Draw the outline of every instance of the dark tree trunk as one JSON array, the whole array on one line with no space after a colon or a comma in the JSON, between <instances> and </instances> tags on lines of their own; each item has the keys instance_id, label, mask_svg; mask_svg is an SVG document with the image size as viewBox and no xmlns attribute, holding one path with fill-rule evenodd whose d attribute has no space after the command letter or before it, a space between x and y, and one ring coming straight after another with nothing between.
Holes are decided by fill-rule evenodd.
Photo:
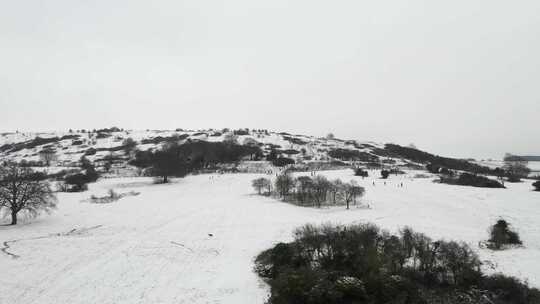
<instances>
[{"instance_id":1,"label":"dark tree trunk","mask_svg":"<svg viewBox=\"0 0 540 304\"><path fill-rule=\"evenodd\" d=\"M11 225L16 225L17 223L17 212L13 211L11 212L11 216L12 222L11 220Z\"/></svg>"}]
</instances>

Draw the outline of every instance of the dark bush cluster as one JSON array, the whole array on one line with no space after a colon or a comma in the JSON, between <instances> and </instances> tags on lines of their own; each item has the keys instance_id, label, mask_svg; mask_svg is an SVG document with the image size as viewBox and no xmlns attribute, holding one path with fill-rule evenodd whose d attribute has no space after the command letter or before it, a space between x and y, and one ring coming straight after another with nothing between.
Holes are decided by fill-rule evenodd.
<instances>
[{"instance_id":1,"label":"dark bush cluster","mask_svg":"<svg viewBox=\"0 0 540 304\"><path fill-rule=\"evenodd\" d=\"M300 151L293 149L285 149L287 150L282 150L278 152L281 153L289 155L299 154L300 152Z\"/></svg>"},{"instance_id":2,"label":"dark bush cluster","mask_svg":"<svg viewBox=\"0 0 540 304\"><path fill-rule=\"evenodd\" d=\"M452 176L455 174L454 171L451 170L447 168L439 166L439 165L431 163L430 163L426 165L426 167L427 171L434 174L441 174L445 175Z\"/></svg>"},{"instance_id":3,"label":"dark bush cluster","mask_svg":"<svg viewBox=\"0 0 540 304\"><path fill-rule=\"evenodd\" d=\"M94 165L87 159L83 156L80 161L81 161L81 166L82 172L69 175L65 176L64 180L64 184L62 186L61 191L70 192L77 192L84 191L88 189L87 184L97 181L99 175L95 169Z\"/></svg>"},{"instance_id":4,"label":"dark bush cluster","mask_svg":"<svg viewBox=\"0 0 540 304\"><path fill-rule=\"evenodd\" d=\"M388 170L390 174L399 175L406 174L406 172L401 170L397 168L392 168Z\"/></svg>"},{"instance_id":5,"label":"dark bush cluster","mask_svg":"<svg viewBox=\"0 0 540 304\"><path fill-rule=\"evenodd\" d=\"M5 144L1 146L0 147L0 152L10 152L10 153L19 151L25 149L32 149L38 146L54 143L55 143L61 140L57 137L47 138L42 138L38 136L31 140L12 144Z\"/></svg>"},{"instance_id":6,"label":"dark bush cluster","mask_svg":"<svg viewBox=\"0 0 540 304\"><path fill-rule=\"evenodd\" d=\"M540 180L537 181L532 184L535 189L535 191L540 191Z\"/></svg>"},{"instance_id":7,"label":"dark bush cluster","mask_svg":"<svg viewBox=\"0 0 540 304\"><path fill-rule=\"evenodd\" d=\"M522 242L519 237L518 233L510 229L510 224L501 218L497 223L490 228L490 238L488 241L488 248L496 250L502 249L506 246L518 245L522 245Z\"/></svg>"},{"instance_id":8,"label":"dark bush cluster","mask_svg":"<svg viewBox=\"0 0 540 304\"><path fill-rule=\"evenodd\" d=\"M88 149L84 152L85 157L86 156L88 156L95 155L97 152L98 151L94 148L90 148Z\"/></svg>"},{"instance_id":9,"label":"dark bush cluster","mask_svg":"<svg viewBox=\"0 0 540 304\"><path fill-rule=\"evenodd\" d=\"M355 168L354 171L354 175L356 176L367 177L369 176L368 171L361 168Z\"/></svg>"},{"instance_id":10,"label":"dark bush cluster","mask_svg":"<svg viewBox=\"0 0 540 304\"><path fill-rule=\"evenodd\" d=\"M324 205L346 205L348 210L351 204L357 204L357 198L363 197L365 189L353 181L345 183L338 179L331 181L321 175L313 176L304 176L294 177L286 172L277 176L273 184L270 179L264 178L255 179L252 184L255 190L260 194L270 195L271 194L285 201L304 206L313 206L320 207Z\"/></svg>"},{"instance_id":11,"label":"dark bush cluster","mask_svg":"<svg viewBox=\"0 0 540 304\"><path fill-rule=\"evenodd\" d=\"M242 135L248 135L250 134L249 129L245 128L247 129L242 129L234 130L233 133L235 135L241 136Z\"/></svg>"},{"instance_id":12,"label":"dark bush cluster","mask_svg":"<svg viewBox=\"0 0 540 304\"><path fill-rule=\"evenodd\" d=\"M495 175L494 169L485 166L481 166L465 160L443 157L435 155L410 147L405 147L393 144L386 144L384 149L386 152L386 156L401 157L413 161L421 163L430 163L436 166L456 170L466 171L468 172L486 174Z\"/></svg>"},{"instance_id":13,"label":"dark bush cluster","mask_svg":"<svg viewBox=\"0 0 540 304\"><path fill-rule=\"evenodd\" d=\"M155 144L166 143L177 142L188 138L190 136L187 134L182 134L180 135L175 135L166 137L158 136L151 138L142 139L140 144Z\"/></svg>"},{"instance_id":14,"label":"dark bush cluster","mask_svg":"<svg viewBox=\"0 0 540 304\"><path fill-rule=\"evenodd\" d=\"M72 139L72 140L80 138L80 135L74 134L72 135L65 135L60 138L60 140L67 140Z\"/></svg>"},{"instance_id":15,"label":"dark bush cluster","mask_svg":"<svg viewBox=\"0 0 540 304\"><path fill-rule=\"evenodd\" d=\"M109 128L95 129L92 131L95 133L106 133L119 132L123 131L123 129L114 126Z\"/></svg>"},{"instance_id":16,"label":"dark bush cluster","mask_svg":"<svg viewBox=\"0 0 540 304\"><path fill-rule=\"evenodd\" d=\"M171 143L167 145L162 149L157 151L137 151L134 159L129 162L132 165L146 169L149 175L163 177L163 182L167 182L167 176L173 176L182 177L191 172L202 169L212 168L219 164L236 162L244 158L248 158L252 160L256 160L262 157L262 152L259 147L238 145L237 144L217 142L195 141L182 144Z\"/></svg>"},{"instance_id":17,"label":"dark bush cluster","mask_svg":"<svg viewBox=\"0 0 540 304\"><path fill-rule=\"evenodd\" d=\"M44 162L40 160L38 161L22 159L19 163L18 165L21 167L41 167L45 166L45 164Z\"/></svg>"},{"instance_id":18,"label":"dark bush cluster","mask_svg":"<svg viewBox=\"0 0 540 304\"><path fill-rule=\"evenodd\" d=\"M283 167L289 165L295 164L295 162L293 159L285 157L278 157L272 160L272 164L277 167Z\"/></svg>"},{"instance_id":19,"label":"dark bush cluster","mask_svg":"<svg viewBox=\"0 0 540 304\"><path fill-rule=\"evenodd\" d=\"M292 144L303 145L309 144L308 143L308 142L296 137L289 136L287 136L291 134L285 133L278 133L282 135L284 140L291 142Z\"/></svg>"},{"instance_id":20,"label":"dark bush cluster","mask_svg":"<svg viewBox=\"0 0 540 304\"><path fill-rule=\"evenodd\" d=\"M137 142L130 137L128 137L122 141L122 145L123 149L126 153L129 153L135 149L137 145Z\"/></svg>"},{"instance_id":21,"label":"dark bush cluster","mask_svg":"<svg viewBox=\"0 0 540 304\"><path fill-rule=\"evenodd\" d=\"M96 139L100 139L107 138L113 136L110 133L100 132L98 134L97 132Z\"/></svg>"},{"instance_id":22,"label":"dark bush cluster","mask_svg":"<svg viewBox=\"0 0 540 304\"><path fill-rule=\"evenodd\" d=\"M468 186L490 188L506 188L499 181L493 180L486 177L472 174L468 173L461 173L457 178L450 176L441 176L441 182L447 184Z\"/></svg>"},{"instance_id":23,"label":"dark bush cluster","mask_svg":"<svg viewBox=\"0 0 540 304\"><path fill-rule=\"evenodd\" d=\"M307 225L294 231L294 241L290 243L280 243L272 248L261 253L255 260L255 271L270 284L271 290L268 304L288 304L292 303L313 304L392 303L423 304L430 303L481 303L479 302L448 302L449 294L472 290L476 286L487 289L491 303L536 303L538 292L515 279L502 276L485 277L480 270L480 259L466 244L452 241L434 241L425 235L405 228L397 235L393 235L370 224L348 226L338 226L326 225L319 227ZM434 298L430 290L445 293L444 302L427 301Z\"/></svg>"},{"instance_id":24,"label":"dark bush cluster","mask_svg":"<svg viewBox=\"0 0 540 304\"><path fill-rule=\"evenodd\" d=\"M334 149L330 151L329 150L328 154L330 157L338 159L345 161L357 161L370 162L374 162L378 161L378 157L375 155L362 151L346 149Z\"/></svg>"}]
</instances>

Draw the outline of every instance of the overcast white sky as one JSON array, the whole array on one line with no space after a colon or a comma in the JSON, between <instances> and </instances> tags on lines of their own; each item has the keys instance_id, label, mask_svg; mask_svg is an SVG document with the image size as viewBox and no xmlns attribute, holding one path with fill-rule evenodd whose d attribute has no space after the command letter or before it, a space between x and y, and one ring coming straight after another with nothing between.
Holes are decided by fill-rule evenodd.
<instances>
[{"instance_id":1,"label":"overcast white sky","mask_svg":"<svg viewBox=\"0 0 540 304\"><path fill-rule=\"evenodd\" d=\"M0 131L29 130L58 130L112 126L136 129L157 128L210 128L237 127L260 128L322 136L331 131L341 138L415 144L420 148L439 154L463 157L500 157L505 152L540 155L540 1L475 0L351 1L288 0L166 1L0 0Z\"/></svg>"}]
</instances>

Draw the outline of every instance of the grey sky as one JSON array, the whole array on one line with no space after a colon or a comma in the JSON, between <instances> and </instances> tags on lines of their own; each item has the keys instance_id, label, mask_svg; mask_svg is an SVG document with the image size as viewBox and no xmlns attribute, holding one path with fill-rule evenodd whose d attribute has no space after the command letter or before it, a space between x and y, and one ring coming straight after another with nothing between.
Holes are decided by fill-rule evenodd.
<instances>
[{"instance_id":1,"label":"grey sky","mask_svg":"<svg viewBox=\"0 0 540 304\"><path fill-rule=\"evenodd\" d=\"M64 0L47 1L0 1L0 127L0 131L27 130L63 130L69 128L96 128L115 125L126 128L195 128L249 127L318 135L334 132L337 137L407 144L413 142L419 147L439 154L463 157L500 157L505 152L540 154L539 126L540 100L540 1L509 1L493 0L471 1L358 1L278 0L266 1L244 0L212 1L100 1Z\"/></svg>"}]
</instances>

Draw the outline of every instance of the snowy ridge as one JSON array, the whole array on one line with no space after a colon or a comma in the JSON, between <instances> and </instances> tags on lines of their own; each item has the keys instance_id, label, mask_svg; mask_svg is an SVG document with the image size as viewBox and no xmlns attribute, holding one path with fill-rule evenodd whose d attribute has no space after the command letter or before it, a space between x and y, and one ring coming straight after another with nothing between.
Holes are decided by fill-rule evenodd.
<instances>
[{"instance_id":1,"label":"snowy ridge","mask_svg":"<svg viewBox=\"0 0 540 304\"><path fill-rule=\"evenodd\" d=\"M136 149L143 150L158 149L166 142L176 137L180 143L191 140L197 140L213 142L223 142L232 138L239 144L252 144L260 146L266 156L273 148L283 152L283 156L291 158L298 162L309 161L329 161L335 159L328 155L331 150L340 149L363 152L378 157L376 150L384 148L384 144L371 142L348 141L331 138L319 138L311 136L252 130L245 134L241 132L209 130L188 131L180 130L148 130L144 131L118 130L107 132L98 131L92 132L13 133L0 133L0 158L15 161L40 161L40 152L46 149L52 149L56 154L56 167L72 167L83 155L93 162L99 161L107 156L124 157L126 161L128 157L122 148L124 140L130 138L137 142ZM36 142L36 139L44 142ZM92 153L93 148L96 152Z\"/></svg>"}]
</instances>

